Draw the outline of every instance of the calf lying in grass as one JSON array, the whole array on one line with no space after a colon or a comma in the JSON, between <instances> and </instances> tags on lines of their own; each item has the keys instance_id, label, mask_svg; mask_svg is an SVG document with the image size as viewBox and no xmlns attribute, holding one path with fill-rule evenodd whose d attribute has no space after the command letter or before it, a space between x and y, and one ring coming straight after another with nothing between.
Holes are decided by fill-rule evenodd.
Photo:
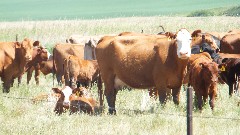
<instances>
[{"instance_id":1,"label":"calf lying in grass","mask_svg":"<svg viewBox=\"0 0 240 135\"><path fill-rule=\"evenodd\" d=\"M54 112L59 115L65 112L69 109L70 113L71 114L79 112L81 112L89 114L93 114L99 107L98 103L97 102L93 97L91 93L87 89L83 87L72 89L68 86L66 86L61 89L57 88L52 88L52 89L54 93L48 93L50 94L44 93L42 93L32 99L33 103L37 103L39 101L56 102ZM51 100L54 99L56 100Z\"/></svg>"}]
</instances>

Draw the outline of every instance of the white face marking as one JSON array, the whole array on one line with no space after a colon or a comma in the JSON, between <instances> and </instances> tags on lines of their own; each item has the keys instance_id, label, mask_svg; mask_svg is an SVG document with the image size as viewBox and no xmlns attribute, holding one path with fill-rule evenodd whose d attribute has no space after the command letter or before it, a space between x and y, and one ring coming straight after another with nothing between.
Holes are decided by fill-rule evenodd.
<instances>
[{"instance_id":1,"label":"white face marking","mask_svg":"<svg viewBox=\"0 0 240 135\"><path fill-rule=\"evenodd\" d=\"M62 90L62 91L65 97L63 102L64 106L65 104L68 105L70 104L70 102L69 98L72 93L72 89L68 86L67 86L63 89Z\"/></svg>"},{"instance_id":2,"label":"white face marking","mask_svg":"<svg viewBox=\"0 0 240 135\"><path fill-rule=\"evenodd\" d=\"M191 34L185 29L181 29L177 34L177 38L176 36L177 42L177 54L179 58L184 58L182 59L189 58L191 54L191 45L190 47L191 41Z\"/></svg>"}]
</instances>

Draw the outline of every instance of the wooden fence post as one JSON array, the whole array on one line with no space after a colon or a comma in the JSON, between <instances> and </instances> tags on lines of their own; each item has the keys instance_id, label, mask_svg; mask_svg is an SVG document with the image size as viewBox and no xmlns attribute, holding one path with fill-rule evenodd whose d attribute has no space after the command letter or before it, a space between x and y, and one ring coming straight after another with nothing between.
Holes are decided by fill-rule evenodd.
<instances>
[{"instance_id":1,"label":"wooden fence post","mask_svg":"<svg viewBox=\"0 0 240 135\"><path fill-rule=\"evenodd\" d=\"M193 106L192 101L192 88L188 87L187 90L187 135L192 135L192 107L193 109L192 104Z\"/></svg>"}]
</instances>

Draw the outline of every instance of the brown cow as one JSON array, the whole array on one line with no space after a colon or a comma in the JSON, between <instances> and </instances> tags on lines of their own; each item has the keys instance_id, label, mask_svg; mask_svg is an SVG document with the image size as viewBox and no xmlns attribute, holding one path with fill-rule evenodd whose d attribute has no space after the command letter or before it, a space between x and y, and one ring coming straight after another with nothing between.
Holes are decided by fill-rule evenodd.
<instances>
[{"instance_id":1,"label":"brown cow","mask_svg":"<svg viewBox=\"0 0 240 135\"><path fill-rule=\"evenodd\" d=\"M14 79L18 77L22 74L24 73L27 62L31 60L32 58L33 45L32 41L26 38L26 39L23 40L21 44L18 42L1 42L0 45L0 57L1 55L0 64L0 73L1 79L3 82L3 92L9 93L11 84L13 84Z\"/></svg>"},{"instance_id":2,"label":"brown cow","mask_svg":"<svg viewBox=\"0 0 240 135\"><path fill-rule=\"evenodd\" d=\"M176 40L172 40L170 41L166 38L157 38L154 36L124 36L110 37L112 36L103 37L99 42L96 48L96 54L102 78L105 85L105 91L104 93L106 96L109 108L109 114L116 114L115 106L116 96L118 88L124 85L127 85L134 88L147 89L157 87L159 94L159 99L161 103L164 103L166 98L166 92L172 89L173 100L175 104L179 104L179 98L180 90L182 83L186 66L189 58L191 54L191 50L190 46L191 42L191 35L186 29L182 29L177 32Z\"/></svg>"},{"instance_id":3,"label":"brown cow","mask_svg":"<svg viewBox=\"0 0 240 135\"><path fill-rule=\"evenodd\" d=\"M212 110L214 109L214 105L215 99L217 92L218 71L218 65L214 62L212 62L212 59L201 53L199 54L195 54L195 58L194 56L190 58L190 65L189 72L190 70L189 79L189 83L193 88L195 92L196 100L198 102L198 106L199 110L202 110L203 102L207 102L206 101L209 95L209 99L210 97L209 103Z\"/></svg>"},{"instance_id":4,"label":"brown cow","mask_svg":"<svg viewBox=\"0 0 240 135\"><path fill-rule=\"evenodd\" d=\"M239 54L240 52L240 33L236 34L232 34L226 35L221 39L220 44L220 52L223 53Z\"/></svg>"},{"instance_id":5,"label":"brown cow","mask_svg":"<svg viewBox=\"0 0 240 135\"><path fill-rule=\"evenodd\" d=\"M192 32L191 37L192 35L192 46L199 45L200 45L204 42L205 42L209 45L210 45L211 48L215 50L219 49L220 44L220 40L215 39L213 35L206 33L202 33L202 31L200 30L194 30L196 31Z\"/></svg>"},{"instance_id":6,"label":"brown cow","mask_svg":"<svg viewBox=\"0 0 240 135\"><path fill-rule=\"evenodd\" d=\"M37 84L39 84L39 79L40 73L43 73L45 76L51 73L53 73L53 56L51 55L48 59L47 61L43 61L36 65L36 66L29 68L29 70L27 72L27 83L29 84L30 81L32 76L33 71L35 71L35 77L34 75L36 83Z\"/></svg>"},{"instance_id":7,"label":"brown cow","mask_svg":"<svg viewBox=\"0 0 240 135\"><path fill-rule=\"evenodd\" d=\"M53 49L53 72L56 73L57 80L59 85L61 85L63 83L64 79L63 77L64 73L64 60L68 58L69 55L73 55L76 56L81 59L84 59L84 45L78 44L72 45L74 44L56 44Z\"/></svg>"},{"instance_id":8,"label":"brown cow","mask_svg":"<svg viewBox=\"0 0 240 135\"><path fill-rule=\"evenodd\" d=\"M39 63L41 63L43 61L47 61L47 60L49 57L49 53L46 49L39 45L39 44L39 41L37 41L35 41L33 45L34 45L32 56L32 60L28 62L26 66L29 68L26 70L27 74L27 83L28 85L31 78L33 70L35 70L35 72L36 84L39 85L39 76L40 72L39 67ZM20 84L21 83L22 75L19 77L18 78L18 84ZM36 42L38 43L38 45L36 45Z\"/></svg>"},{"instance_id":9,"label":"brown cow","mask_svg":"<svg viewBox=\"0 0 240 135\"><path fill-rule=\"evenodd\" d=\"M84 87L89 88L90 84L95 80L96 80L99 74L99 70L98 65L96 60L83 60L77 57L78 56L69 55L67 59L64 60L64 71L65 85L72 86L72 82L77 82L81 84L83 84Z\"/></svg>"}]
</instances>

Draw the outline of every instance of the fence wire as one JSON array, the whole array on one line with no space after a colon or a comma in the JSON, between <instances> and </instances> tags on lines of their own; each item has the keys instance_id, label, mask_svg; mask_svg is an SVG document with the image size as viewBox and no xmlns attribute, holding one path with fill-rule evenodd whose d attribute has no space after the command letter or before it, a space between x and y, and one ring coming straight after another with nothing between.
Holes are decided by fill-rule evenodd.
<instances>
[{"instance_id":1,"label":"fence wire","mask_svg":"<svg viewBox=\"0 0 240 135\"><path fill-rule=\"evenodd\" d=\"M194 115L191 117L196 118L210 119L225 120L231 120L240 121L240 118L228 117L222 117L206 116L202 116ZM18 100L27 100L32 101L34 100L40 102L49 102L56 103L56 101L52 101L40 100L35 100L34 98L24 97L19 97L5 96L1 96L4 98L8 98ZM137 114L148 115L149 113L149 111L134 110L130 109L119 108L115 108L119 111L128 112L132 112ZM151 114L155 114L169 116L188 117L187 116L187 115L172 113L159 112L155 111L150 111ZM102 107L103 108L106 106L94 106L100 108ZM59 103L61 103L60 101Z\"/></svg>"}]
</instances>

